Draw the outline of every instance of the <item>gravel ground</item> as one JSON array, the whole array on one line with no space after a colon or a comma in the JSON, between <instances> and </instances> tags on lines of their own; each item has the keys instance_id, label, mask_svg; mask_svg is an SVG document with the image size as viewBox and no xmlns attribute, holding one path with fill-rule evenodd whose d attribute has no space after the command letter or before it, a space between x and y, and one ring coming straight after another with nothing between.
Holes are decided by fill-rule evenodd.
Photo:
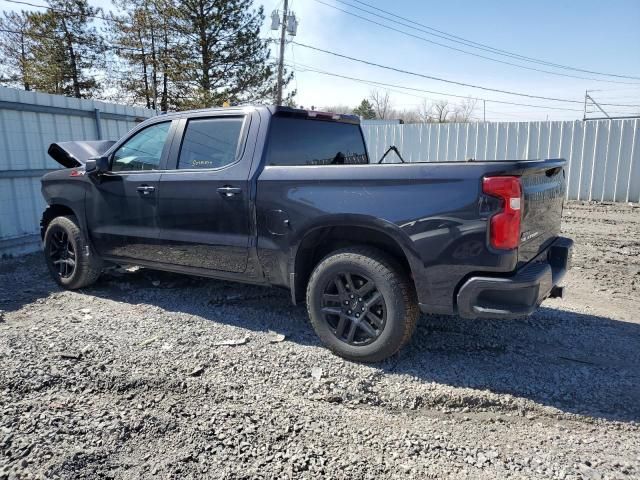
<instances>
[{"instance_id":1,"label":"gravel ground","mask_svg":"<svg viewBox=\"0 0 640 480\"><path fill-rule=\"evenodd\" d=\"M412 343L397 356L379 365L360 365L339 359L320 346L308 323L304 307L291 307L285 291L143 270L110 272L91 288L77 292L61 291L49 278L39 254L0 262L0 479L15 478L419 478L640 478L640 207L568 203L562 229L578 242L565 299L549 300L532 318L509 321L475 321L423 315Z\"/></svg>"}]
</instances>

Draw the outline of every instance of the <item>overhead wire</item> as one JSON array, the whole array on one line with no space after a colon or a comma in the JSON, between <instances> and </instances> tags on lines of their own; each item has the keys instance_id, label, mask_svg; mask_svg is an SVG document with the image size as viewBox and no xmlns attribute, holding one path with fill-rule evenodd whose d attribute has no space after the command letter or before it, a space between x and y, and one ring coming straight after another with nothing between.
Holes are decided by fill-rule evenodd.
<instances>
[{"instance_id":1,"label":"overhead wire","mask_svg":"<svg viewBox=\"0 0 640 480\"><path fill-rule=\"evenodd\" d=\"M376 63L323 49L291 40L291 44L318 51L353 61L363 63L368 65L386 69L409 75L416 76L442 82L499 93L543 100L578 104L582 104L584 100L576 100L548 97L520 92L516 92L477 85L457 81L409 71ZM316 73L333 76L366 83L370 85L383 85L410 90L439 95L463 98L470 98L472 97L420 89L381 82L367 80L315 70ZM573 111L583 111L575 109L518 103L492 99L481 99L477 98L475 99L496 103L518 105L534 108ZM351 0L376 10L383 12L387 14L421 26L461 40L468 41L461 37L457 37L421 24L378 8L358 0ZM4 0L10 3L29 5L34 7L55 10L68 13L62 10L58 10L46 5L41 5L21 0ZM106 49L139 51L139 48L110 44L105 44L101 45ZM628 108L640 108L640 105L612 103L601 103L601 105ZM515 56L545 64L572 69L574 68L537 60L532 58L513 54ZM601 75L609 75L624 78L631 78L635 79L637 78L623 75L609 74L587 70L575 69L576 70ZM95 18L106 21L122 22L123 21L113 18L95 15L85 15L88 17ZM511 53L468 40L469 43L485 47L489 49L506 53ZM349 4L342 0L335 0L341 3L356 8L360 8ZM319 0L315 0L333 8L338 8ZM359 9L373 15L381 16L363 9ZM1 30L15 33L23 33L18 31L11 31L3 29ZM487 57L488 58L505 64L505 62ZM296 63L294 57L294 73ZM559 74L556 72L545 72L548 73ZM525 68L529 67L513 64ZM425 40L422 36L417 38ZM463 52L478 55L471 52ZM405 27L414 28L407 25ZM372 20L364 18L368 21ZM592 79L597 80L602 81L599 79Z\"/></svg>"},{"instance_id":2,"label":"overhead wire","mask_svg":"<svg viewBox=\"0 0 640 480\"><path fill-rule=\"evenodd\" d=\"M583 104L583 100L576 100L530 94L526 93L494 88L448 79L411 71L378 63L325 49L295 41L291 42L304 48L321 52L326 54L375 67L408 75L432 80L461 86L495 92L505 94L530 98L551 101L578 104ZM639 105L616 104L611 103L603 105L616 106L625 106L639 107Z\"/></svg>"},{"instance_id":3,"label":"overhead wire","mask_svg":"<svg viewBox=\"0 0 640 480\"><path fill-rule=\"evenodd\" d=\"M84 14L79 13L69 12L65 10L52 7L48 5L37 4L29 2L22 0L4 0L5 2L35 7L38 8L43 8L60 13L63 13L70 16L81 16L98 19L109 22L122 23L126 23L122 20L111 17L106 17L102 15Z\"/></svg>"},{"instance_id":4,"label":"overhead wire","mask_svg":"<svg viewBox=\"0 0 640 480\"><path fill-rule=\"evenodd\" d=\"M405 22L422 27L424 33L475 48L489 52L506 56L513 58L553 67L604 76L609 76L636 80L640 80L639 76L617 74L597 71L547 61L497 48L440 30L429 26L411 19L377 7L361 0L349 0L365 6L369 8L383 13L389 16L397 18ZM343 0L334 0L342 4L351 6L353 8L360 8L349 4ZM368 10L360 9L371 14Z\"/></svg>"},{"instance_id":5,"label":"overhead wire","mask_svg":"<svg viewBox=\"0 0 640 480\"><path fill-rule=\"evenodd\" d=\"M94 42L88 42L85 38L81 43L91 46L103 48L106 50L129 50L139 52L141 48L125 46L114 44ZM47 35L44 35L31 32L24 32L17 30L15 30L0 28L0 32L12 33L17 34L22 34L28 37L38 38L43 39L51 39L51 37ZM57 33L64 34L67 32L61 31L52 31L52 33Z\"/></svg>"},{"instance_id":6,"label":"overhead wire","mask_svg":"<svg viewBox=\"0 0 640 480\"><path fill-rule=\"evenodd\" d=\"M418 88L405 86L397 84L364 79L322 70L297 62L296 65L308 71L324 75L350 80L375 86L398 88L406 90L450 97L466 99L470 98L475 100L508 105L522 106L536 108L563 111L567 111L582 112L582 109L567 108L567 107L536 105L495 99L461 95ZM421 96L420 98L430 98Z\"/></svg>"},{"instance_id":7,"label":"overhead wire","mask_svg":"<svg viewBox=\"0 0 640 480\"><path fill-rule=\"evenodd\" d=\"M322 0L315 0L316 2L338 10L348 15L358 18L386 29L390 30L433 44L468 55L499 63L516 67L528 70L540 72L553 75L593 81L610 83L634 85L638 83L615 80L609 80L590 77L586 77L575 75L551 71L514 63L494 58L468 51L428 39L390 26L348 11L327 3ZM402 25L409 28L416 28L405 24L386 18L374 13L367 12L371 14Z\"/></svg>"}]
</instances>

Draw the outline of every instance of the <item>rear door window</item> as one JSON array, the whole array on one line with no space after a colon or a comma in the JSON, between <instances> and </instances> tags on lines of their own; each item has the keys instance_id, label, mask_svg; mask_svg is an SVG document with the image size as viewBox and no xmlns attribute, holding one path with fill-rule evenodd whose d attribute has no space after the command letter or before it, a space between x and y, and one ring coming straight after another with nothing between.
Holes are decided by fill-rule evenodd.
<instances>
[{"instance_id":1,"label":"rear door window","mask_svg":"<svg viewBox=\"0 0 640 480\"><path fill-rule=\"evenodd\" d=\"M363 164L369 163L364 142L359 125L346 123L283 117L272 117L268 143L267 165L330 165Z\"/></svg>"},{"instance_id":2,"label":"rear door window","mask_svg":"<svg viewBox=\"0 0 640 480\"><path fill-rule=\"evenodd\" d=\"M238 148L244 117L218 117L216 118L197 118L188 120L178 160L178 169L211 169L220 168L235 162L238 157Z\"/></svg>"}]
</instances>

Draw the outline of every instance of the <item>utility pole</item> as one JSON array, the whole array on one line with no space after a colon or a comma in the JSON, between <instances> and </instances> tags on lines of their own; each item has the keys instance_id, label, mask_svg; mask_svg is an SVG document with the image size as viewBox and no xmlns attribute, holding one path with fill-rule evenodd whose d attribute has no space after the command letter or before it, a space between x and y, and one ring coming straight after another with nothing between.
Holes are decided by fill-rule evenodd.
<instances>
[{"instance_id":1,"label":"utility pole","mask_svg":"<svg viewBox=\"0 0 640 480\"><path fill-rule=\"evenodd\" d=\"M486 122L486 100L483 99L483 122Z\"/></svg>"},{"instance_id":2,"label":"utility pole","mask_svg":"<svg viewBox=\"0 0 640 480\"><path fill-rule=\"evenodd\" d=\"M280 48L278 67L277 82L276 105L278 106L282 105L283 76L284 64L285 46L285 42L287 27L288 4L288 0L284 0L283 13L281 25Z\"/></svg>"},{"instance_id":3,"label":"utility pole","mask_svg":"<svg viewBox=\"0 0 640 480\"><path fill-rule=\"evenodd\" d=\"M611 118L607 112L601 107L599 103L594 100L592 96L587 92L589 91L585 91L585 109L584 114L583 121L586 120L586 111L587 99L591 101L593 105L599 109L605 116L606 118L611 120Z\"/></svg>"},{"instance_id":4,"label":"utility pole","mask_svg":"<svg viewBox=\"0 0 640 480\"><path fill-rule=\"evenodd\" d=\"M280 47L277 74L276 99L276 105L280 106L282 103L284 81L283 77L284 73L284 61L286 38L286 33L294 37L297 33L297 28L298 22L294 12L288 10L289 0L284 0L282 19L280 17L280 13L275 9L271 15L271 30L275 31L280 30Z\"/></svg>"}]
</instances>

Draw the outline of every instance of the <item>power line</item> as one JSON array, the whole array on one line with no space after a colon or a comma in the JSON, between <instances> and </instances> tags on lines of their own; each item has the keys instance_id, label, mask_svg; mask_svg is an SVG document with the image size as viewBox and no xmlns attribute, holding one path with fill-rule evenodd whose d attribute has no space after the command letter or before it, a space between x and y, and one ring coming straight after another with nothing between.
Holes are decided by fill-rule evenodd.
<instances>
[{"instance_id":1,"label":"power line","mask_svg":"<svg viewBox=\"0 0 640 480\"><path fill-rule=\"evenodd\" d=\"M294 41L293 40L292 43L305 48L317 51L341 58L388 70L394 71L399 73L457 85L472 88L512 95L544 100L561 102L579 104L583 104L582 100L574 100L543 96L505 90L482 86L442 78L424 74L384 65L331 51ZM638 107L639 105L613 104L605 104L611 106L625 106Z\"/></svg>"},{"instance_id":2,"label":"power line","mask_svg":"<svg viewBox=\"0 0 640 480\"><path fill-rule=\"evenodd\" d=\"M142 50L139 48L127 46L123 46L115 44L111 44L95 42L88 42L86 39L81 42L76 42L79 44L103 48L103 49L108 50L129 50L137 52ZM51 40L51 37L47 35L44 35L31 32L25 32L17 30L4 29L0 28L0 32L3 32L23 35L28 38L32 38L47 39ZM63 31L55 30L51 33L67 34Z\"/></svg>"},{"instance_id":3,"label":"power line","mask_svg":"<svg viewBox=\"0 0 640 480\"><path fill-rule=\"evenodd\" d=\"M290 64L295 70L296 66L302 68L297 70L299 72L304 72L317 73L336 77L340 78L347 79L373 87L381 87L379 82L364 80L366 79L356 79L340 75L333 74L319 70L313 68L299 63ZM408 96L425 100L435 100L435 99L421 95L415 94L410 93L399 90L395 90L392 88L385 88L385 90L399 94ZM382 84L386 87L394 85ZM399 86L396 88L405 88L400 86Z\"/></svg>"},{"instance_id":4,"label":"power line","mask_svg":"<svg viewBox=\"0 0 640 480\"><path fill-rule=\"evenodd\" d=\"M636 80L640 80L640 77L634 76L601 72L555 63L527 56L522 55L506 50L500 49L478 42L445 32L388 11L377 7L360 0L350 0L352 1L388 15L412 24L417 25L432 32L437 32L438 35L425 31L425 33L449 40L450 41L463 44L470 47L498 54L539 64L544 65L591 74ZM343 4L348 4L342 0L335 0ZM358 8L353 5L349 5L353 8Z\"/></svg>"},{"instance_id":5,"label":"power line","mask_svg":"<svg viewBox=\"0 0 640 480\"><path fill-rule=\"evenodd\" d=\"M472 97L461 95L435 91L428 90L388 83L354 77L328 72L298 63L294 64L311 72L334 77L346 79L375 86L379 86L390 87L445 96L465 99L470 98L475 100L510 105L523 106L535 108L564 111L582 112L582 110L563 107L557 107L519 103L493 99L477 97ZM427 97L419 97L422 98L429 98Z\"/></svg>"},{"instance_id":6,"label":"power line","mask_svg":"<svg viewBox=\"0 0 640 480\"><path fill-rule=\"evenodd\" d=\"M486 56L458 48L428 39L424 37L407 32L364 17L327 3L321 0L315 0L316 2L337 10L349 15L390 30L445 48L483 59L528 70L559 76L601 82L621 84L635 85L638 83L615 80L600 79L556 72L518 64ZM411 26L383 16L337 0L344 4L384 19L416 30L424 31Z\"/></svg>"},{"instance_id":7,"label":"power line","mask_svg":"<svg viewBox=\"0 0 640 480\"><path fill-rule=\"evenodd\" d=\"M115 18L98 15L85 14L70 12L61 9L57 9L53 7L46 5L36 4L21 0L3 0L9 3L24 5L30 6L38 8L43 8L70 16L81 16L98 19L105 21L119 23L126 23L123 21Z\"/></svg>"},{"instance_id":8,"label":"power line","mask_svg":"<svg viewBox=\"0 0 640 480\"><path fill-rule=\"evenodd\" d=\"M43 8L69 16L94 18L108 22L112 22L129 27L128 21L112 17L106 17L102 15L93 15L64 11L66 10L57 9L47 5L36 4L21 0L3 0L10 3L25 5L39 8ZM241 26L224 37L219 38L220 41L223 41L234 36L245 28L249 24L258 17L258 13L248 19L246 23ZM193 39L194 37L190 34L185 33L186 36ZM125 46L120 48L126 48Z\"/></svg>"}]
</instances>

